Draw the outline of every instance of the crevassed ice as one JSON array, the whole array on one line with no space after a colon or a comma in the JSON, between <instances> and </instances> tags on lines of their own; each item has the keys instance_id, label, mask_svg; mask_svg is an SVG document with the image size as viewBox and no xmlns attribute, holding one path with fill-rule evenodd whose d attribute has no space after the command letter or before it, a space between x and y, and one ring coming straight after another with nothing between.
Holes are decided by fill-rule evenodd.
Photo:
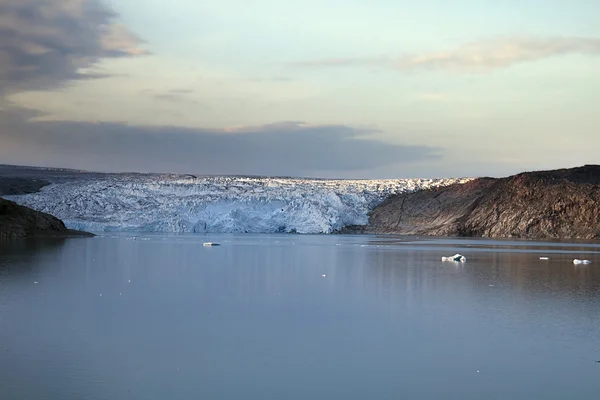
<instances>
[{"instance_id":1,"label":"crevassed ice","mask_svg":"<svg viewBox=\"0 0 600 400\"><path fill-rule=\"evenodd\" d=\"M63 220L69 228L94 232L119 231L257 233L295 232L300 233L330 233L347 225L359 225L368 223L368 212L387 197L392 194L462 182L468 179L410 179L388 180L335 180L229 177L193 177L142 175L112 175L99 179L79 179L45 187L38 193L9 197L14 201L37 210L51 214Z\"/></svg>"}]
</instances>

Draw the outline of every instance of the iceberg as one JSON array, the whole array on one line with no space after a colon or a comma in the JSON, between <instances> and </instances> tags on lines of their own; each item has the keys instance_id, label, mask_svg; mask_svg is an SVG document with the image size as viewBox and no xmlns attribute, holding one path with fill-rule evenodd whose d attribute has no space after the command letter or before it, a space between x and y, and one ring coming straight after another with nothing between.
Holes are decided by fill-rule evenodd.
<instances>
[{"instance_id":1,"label":"iceberg","mask_svg":"<svg viewBox=\"0 0 600 400\"><path fill-rule=\"evenodd\" d=\"M442 257L442 262L449 262L447 261L454 262L466 262L466 257L460 254L455 254L455 255L447 257Z\"/></svg>"},{"instance_id":2,"label":"iceberg","mask_svg":"<svg viewBox=\"0 0 600 400\"><path fill-rule=\"evenodd\" d=\"M591 262L590 260L586 260L574 259L573 262L573 264L579 265L580 264L591 264Z\"/></svg>"},{"instance_id":3,"label":"iceberg","mask_svg":"<svg viewBox=\"0 0 600 400\"><path fill-rule=\"evenodd\" d=\"M209 177L157 174L92 174L82 173L73 179L57 181L35 193L8 197L18 203L55 216L63 220L68 228L94 232L113 232L118 231L141 232L186 233L331 233L347 225L365 225L368 221L368 212L390 195L468 181L468 179L401 179L379 180L338 180L246 177L239 176Z\"/></svg>"}]
</instances>

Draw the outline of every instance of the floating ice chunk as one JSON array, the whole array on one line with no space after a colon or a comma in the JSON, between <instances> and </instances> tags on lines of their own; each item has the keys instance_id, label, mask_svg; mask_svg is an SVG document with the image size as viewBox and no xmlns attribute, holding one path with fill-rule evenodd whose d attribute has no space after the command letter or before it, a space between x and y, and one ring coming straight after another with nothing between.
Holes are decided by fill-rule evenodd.
<instances>
[{"instance_id":1,"label":"floating ice chunk","mask_svg":"<svg viewBox=\"0 0 600 400\"><path fill-rule=\"evenodd\" d=\"M539 257L540 260L549 260L549 257Z\"/></svg>"},{"instance_id":2,"label":"floating ice chunk","mask_svg":"<svg viewBox=\"0 0 600 400\"><path fill-rule=\"evenodd\" d=\"M325 278L326 276L326 274L322 274L321 276Z\"/></svg>"},{"instance_id":3,"label":"floating ice chunk","mask_svg":"<svg viewBox=\"0 0 600 400\"><path fill-rule=\"evenodd\" d=\"M442 257L442 262L450 261L457 262L466 262L466 257L457 253L457 254L454 255L449 257Z\"/></svg>"},{"instance_id":4,"label":"floating ice chunk","mask_svg":"<svg viewBox=\"0 0 600 400\"><path fill-rule=\"evenodd\" d=\"M591 261L589 260L584 260L574 259L573 262L573 264L591 264Z\"/></svg>"},{"instance_id":5,"label":"floating ice chunk","mask_svg":"<svg viewBox=\"0 0 600 400\"><path fill-rule=\"evenodd\" d=\"M34 284L38 284L38 281L34 281Z\"/></svg>"},{"instance_id":6,"label":"floating ice chunk","mask_svg":"<svg viewBox=\"0 0 600 400\"><path fill-rule=\"evenodd\" d=\"M204 241L203 246L207 247L220 246L220 244L219 243L209 242L205 242Z\"/></svg>"}]
</instances>

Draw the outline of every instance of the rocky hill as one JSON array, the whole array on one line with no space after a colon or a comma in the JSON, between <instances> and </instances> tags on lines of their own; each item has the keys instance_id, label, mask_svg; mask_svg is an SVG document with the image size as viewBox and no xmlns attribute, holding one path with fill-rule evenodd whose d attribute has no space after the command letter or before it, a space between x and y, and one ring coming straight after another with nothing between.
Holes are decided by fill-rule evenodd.
<instances>
[{"instance_id":1,"label":"rocky hill","mask_svg":"<svg viewBox=\"0 0 600 400\"><path fill-rule=\"evenodd\" d=\"M62 221L54 216L25 207L8 200L0 198L0 238L12 237L41 236L94 236L85 232L71 230L67 229ZM5 176L0 176L0 195L6 195L32 193L49 184L49 182L42 179Z\"/></svg>"},{"instance_id":2,"label":"rocky hill","mask_svg":"<svg viewBox=\"0 0 600 400\"><path fill-rule=\"evenodd\" d=\"M38 236L42 235L47 236L93 236L84 232L70 230L66 228L62 221L48 214L42 213L20 205L10 201L0 198L0 238L5 237L23 237L35 235Z\"/></svg>"},{"instance_id":3,"label":"rocky hill","mask_svg":"<svg viewBox=\"0 0 600 400\"><path fill-rule=\"evenodd\" d=\"M537 239L600 239L600 165L587 165L582 167L549 171L527 172L505 178L479 178L465 183L411 193L392 196L370 213L370 220L368 226L354 227L348 230L366 233L385 233L418 235L485 237L511 237Z\"/></svg>"}]
</instances>

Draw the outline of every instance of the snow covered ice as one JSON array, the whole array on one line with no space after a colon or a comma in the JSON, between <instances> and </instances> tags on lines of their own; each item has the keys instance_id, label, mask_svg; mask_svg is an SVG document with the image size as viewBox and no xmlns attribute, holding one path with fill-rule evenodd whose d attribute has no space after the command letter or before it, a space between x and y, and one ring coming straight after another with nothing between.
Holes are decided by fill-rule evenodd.
<instances>
[{"instance_id":1,"label":"snow covered ice","mask_svg":"<svg viewBox=\"0 0 600 400\"><path fill-rule=\"evenodd\" d=\"M172 233L195 232L222 233L269 233L286 232L309 233L330 233L347 225L362 225L368 222L367 213L391 194L406 192L467 181L466 179L335 180L245 177L198 177L187 175L145 174L110 174L99 176L82 173L79 178L52 184L33 194L9 196L11 200L62 219L69 228L95 232L118 231L139 231Z\"/></svg>"}]
</instances>

